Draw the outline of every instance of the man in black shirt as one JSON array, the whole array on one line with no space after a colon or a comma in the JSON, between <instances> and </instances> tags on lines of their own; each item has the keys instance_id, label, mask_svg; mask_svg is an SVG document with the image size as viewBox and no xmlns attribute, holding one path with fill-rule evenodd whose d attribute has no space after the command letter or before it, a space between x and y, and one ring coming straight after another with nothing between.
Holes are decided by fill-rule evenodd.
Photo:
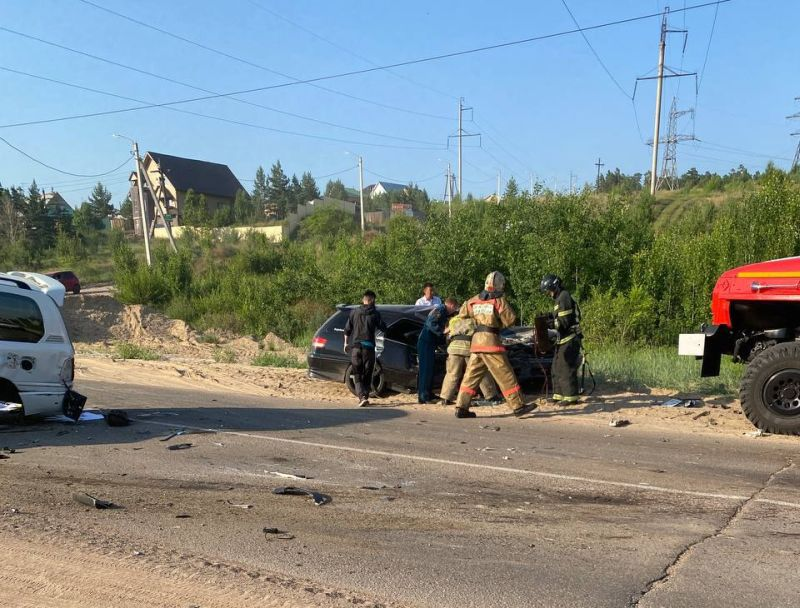
<instances>
[{"instance_id":1,"label":"man in black shirt","mask_svg":"<svg viewBox=\"0 0 800 608\"><path fill-rule=\"evenodd\" d=\"M352 310L344 329L344 348L346 352L350 351L352 371L354 378L355 387L360 407L368 406L376 357L376 331L386 331L386 326L375 306L376 293L368 289L362 296L362 305Z\"/></svg>"}]
</instances>

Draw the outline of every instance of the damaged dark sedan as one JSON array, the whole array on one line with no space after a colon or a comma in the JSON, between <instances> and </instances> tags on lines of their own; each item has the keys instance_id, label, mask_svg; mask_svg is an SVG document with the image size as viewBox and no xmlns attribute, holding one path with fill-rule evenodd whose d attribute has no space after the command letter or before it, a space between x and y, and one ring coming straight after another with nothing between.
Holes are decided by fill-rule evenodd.
<instances>
[{"instance_id":1,"label":"damaged dark sedan","mask_svg":"<svg viewBox=\"0 0 800 608\"><path fill-rule=\"evenodd\" d=\"M415 392L417 387L417 339L431 308L403 305L377 305L378 310L387 326L386 332L377 336L376 343L377 361L373 377L372 391L375 396L391 392ZM320 327L313 338L311 350L307 357L309 377L317 379L344 382L350 390L354 391L349 355L344 352L344 328L353 305L339 305L336 312ZM509 357L520 384L525 388L540 387L549 377L552 360L552 352L549 345L542 344L541 350L537 345L536 332L533 327L519 326L502 330L501 335ZM444 377L447 354L445 345L440 345L435 354L434 391L438 392Z\"/></svg>"}]
</instances>

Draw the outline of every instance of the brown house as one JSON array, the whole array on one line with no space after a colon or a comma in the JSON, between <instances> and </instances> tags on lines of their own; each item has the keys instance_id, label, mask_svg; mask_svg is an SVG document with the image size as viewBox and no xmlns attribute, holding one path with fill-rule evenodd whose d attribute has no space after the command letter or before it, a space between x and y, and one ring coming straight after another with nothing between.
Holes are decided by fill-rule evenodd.
<instances>
[{"instance_id":1,"label":"brown house","mask_svg":"<svg viewBox=\"0 0 800 608\"><path fill-rule=\"evenodd\" d=\"M187 191L191 189L198 194L205 195L208 213L212 215L223 206L233 206L237 192L244 189L227 165L173 156L155 152L147 152L143 160L144 169L155 191L151 193L145 179L143 185L146 207L151 222L156 219L156 225L162 225L160 217L156 218L155 206L153 196L166 203L166 213L173 216L172 226L182 226L182 209ZM133 203L134 229L137 236L142 234L137 178L137 172L132 172L130 179L131 186L130 197Z\"/></svg>"}]
</instances>

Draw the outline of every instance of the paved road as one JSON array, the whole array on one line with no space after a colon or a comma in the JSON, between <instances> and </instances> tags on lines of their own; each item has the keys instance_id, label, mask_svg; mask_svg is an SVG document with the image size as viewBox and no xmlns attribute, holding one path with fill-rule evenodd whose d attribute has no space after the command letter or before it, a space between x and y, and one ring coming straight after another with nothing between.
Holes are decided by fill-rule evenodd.
<instances>
[{"instance_id":1,"label":"paved road","mask_svg":"<svg viewBox=\"0 0 800 608\"><path fill-rule=\"evenodd\" d=\"M798 441L781 438L751 439L720 435L655 432L633 426L614 430L601 421L567 421L555 414L520 420L504 417L455 420L449 411L414 411L400 407L360 409L344 405L324 408L313 403L180 390L167 391L89 382L81 384L96 407L125 406L137 423L116 430L99 423L45 426L0 435L0 443L23 450L0 464L0 507L7 510L22 496L32 516L15 531L48 529L50 542L90 537L100 546L176 557L187 567L220 564L312 582L299 590L302 605L320 605L342 596L352 604L445 607L796 606L800 595L800 474L796 465ZM112 499L126 508L114 512L84 511L68 499L78 489ZM307 498L273 495L270 490L279 485L303 485L331 495L332 503L317 508ZM292 533L294 540L267 540L261 531L266 525ZM174 429L212 429L217 431L158 440ZM300 474L314 479L291 481L273 472ZM190 449L169 452L167 445L189 441Z\"/></svg>"}]
</instances>

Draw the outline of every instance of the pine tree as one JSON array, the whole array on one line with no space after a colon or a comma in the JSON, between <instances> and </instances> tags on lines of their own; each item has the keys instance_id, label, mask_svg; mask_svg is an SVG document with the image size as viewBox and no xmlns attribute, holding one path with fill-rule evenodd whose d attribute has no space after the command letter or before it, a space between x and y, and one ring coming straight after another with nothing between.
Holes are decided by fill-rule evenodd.
<instances>
[{"instance_id":1,"label":"pine tree","mask_svg":"<svg viewBox=\"0 0 800 608\"><path fill-rule=\"evenodd\" d=\"M329 180L326 186L325 193L325 198L332 198L341 200L345 200L347 196L345 185L338 179L334 181Z\"/></svg>"},{"instance_id":2,"label":"pine tree","mask_svg":"<svg viewBox=\"0 0 800 608\"><path fill-rule=\"evenodd\" d=\"M43 196L34 180L29 187L24 213L27 239L36 257L53 244L55 236L55 224L53 219L48 215Z\"/></svg>"},{"instance_id":3,"label":"pine tree","mask_svg":"<svg viewBox=\"0 0 800 608\"><path fill-rule=\"evenodd\" d=\"M105 225L105 221L109 214L113 213L113 207L111 204L112 195L102 183L98 182L89 196L88 203L91 209L95 228L102 229Z\"/></svg>"},{"instance_id":4,"label":"pine tree","mask_svg":"<svg viewBox=\"0 0 800 608\"><path fill-rule=\"evenodd\" d=\"M288 196L288 212L292 213L296 212L299 204L309 202L304 200L303 199L301 184L296 175L297 174L293 174L290 182Z\"/></svg>"},{"instance_id":5,"label":"pine tree","mask_svg":"<svg viewBox=\"0 0 800 608\"><path fill-rule=\"evenodd\" d=\"M238 189L234 203L234 218L236 223L244 225L251 223L254 219L255 211L253 201L246 191Z\"/></svg>"},{"instance_id":6,"label":"pine tree","mask_svg":"<svg viewBox=\"0 0 800 608\"><path fill-rule=\"evenodd\" d=\"M193 189L189 189L185 196L182 208L182 224L187 226L200 227L207 226L210 220L207 208L207 202L203 194L198 195Z\"/></svg>"},{"instance_id":7,"label":"pine tree","mask_svg":"<svg viewBox=\"0 0 800 608\"><path fill-rule=\"evenodd\" d=\"M512 175L507 182L505 191L501 200L508 201L515 199L519 197L519 188L517 183L514 177Z\"/></svg>"},{"instance_id":8,"label":"pine tree","mask_svg":"<svg viewBox=\"0 0 800 608\"><path fill-rule=\"evenodd\" d=\"M259 219L263 219L269 195L269 184L263 167L259 166L256 173L254 183L252 197L252 204L256 215Z\"/></svg>"},{"instance_id":9,"label":"pine tree","mask_svg":"<svg viewBox=\"0 0 800 608\"><path fill-rule=\"evenodd\" d=\"M320 193L316 183L311 173L309 172L304 172L301 177L302 197L302 202L308 202L312 200L320 198Z\"/></svg>"},{"instance_id":10,"label":"pine tree","mask_svg":"<svg viewBox=\"0 0 800 608\"><path fill-rule=\"evenodd\" d=\"M268 190L268 199L269 203L275 205L277 211L278 219L282 219L286 217L287 212L290 202L290 197L289 188L290 180L283 171L279 159L271 168Z\"/></svg>"}]
</instances>

